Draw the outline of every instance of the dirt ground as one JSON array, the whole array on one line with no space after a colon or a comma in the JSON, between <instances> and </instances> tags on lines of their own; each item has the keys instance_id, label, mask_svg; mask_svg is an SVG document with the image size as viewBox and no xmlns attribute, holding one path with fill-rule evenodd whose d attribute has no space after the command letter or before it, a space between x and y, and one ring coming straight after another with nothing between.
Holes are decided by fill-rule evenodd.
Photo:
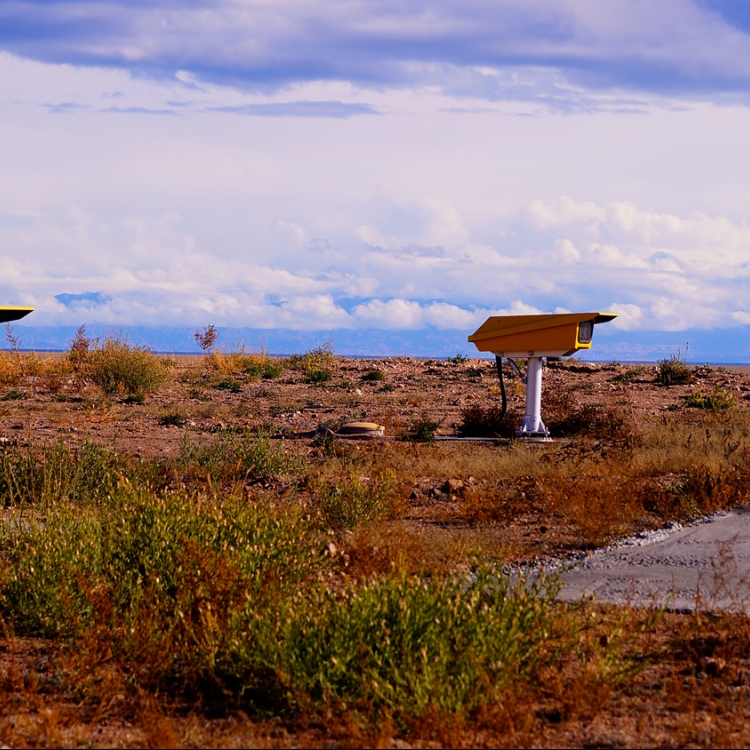
<instances>
[{"instance_id":1,"label":"dirt ground","mask_svg":"<svg viewBox=\"0 0 750 750\"><path fill-rule=\"evenodd\" d=\"M500 405L500 395L494 362L486 360L447 361L404 358L368 359L337 359L331 366L332 380L319 384L305 384L299 372L285 371L279 379L254 380L237 371L229 378L240 387L239 393L221 389L222 379L202 366L200 357L178 356L170 382L141 404L105 399L92 388L83 390L71 379L53 390L29 377L24 384L22 400L6 400L13 387L0 396L0 435L10 440L43 441L60 437L73 441L89 438L144 457L173 453L179 445L183 428L201 436L230 429L267 427L271 433L288 437L322 426L357 420L374 421L386 426L386 436L393 437L405 431L410 423L425 415L438 423L437 436L454 436L463 409L471 404ZM696 369L693 384L664 388L655 384L656 365L648 365L629 382L613 382L614 377L634 368L630 365L579 363L551 363L545 368L543 386L545 394L571 390L579 404L627 405L637 424L660 419L668 423L689 393L699 388L708 392L717 387L729 390L739 408L750 409L750 367ZM524 390L518 380L508 379L509 409L524 412ZM177 414L186 421L181 428L161 423L165 415ZM375 369L381 370L385 380L363 380L363 375ZM695 410L692 421L701 424L704 415Z\"/></svg>"},{"instance_id":2,"label":"dirt ground","mask_svg":"<svg viewBox=\"0 0 750 750\"><path fill-rule=\"evenodd\" d=\"M39 445L61 440L73 445L89 440L142 459L178 457L183 440L207 443L241 430L259 430L284 443L285 449L322 466L331 458L317 447L311 433L321 427L335 430L346 422L367 420L385 426L384 440L345 441L341 451L360 455L372 471L392 465L408 485L409 508L402 531L430 541L423 546L442 549L476 543L496 549L496 556L518 561L572 555L592 542L560 515L546 516L541 504L532 502L533 484L521 471L514 471L513 493L501 466L514 462L527 466L529 476L545 464L603 462L619 448L620 436L562 438L546 445L527 445L522 461L508 442L456 441L463 411L472 406L500 408L501 398L494 361L477 359L457 361L404 358L368 359L336 358L325 366L333 376L325 383L305 383L303 371L285 370L277 379L259 380L239 372L217 372L198 356L176 357L169 381L141 404L104 396L97 387L68 378L50 385L49 379L26 377L22 386L0 388L0 444ZM545 365L543 418L549 423L547 406L559 409L560 394L567 412L586 407L617 413L634 436L655 425L714 426L729 418L708 410L682 408L688 395L698 389L707 394L718 388L731 395L734 415L750 415L750 368L694 368L691 384L665 387L656 384L657 365L594 364L569 361ZM520 421L525 409L525 386L505 366L509 415ZM435 424L436 446L400 441L420 419ZM506 513L492 517L481 507L488 496L496 496L502 483ZM622 533L631 533L663 523L662 517L646 515L629 523ZM297 478L276 478L268 488L281 493L298 484ZM364 379L372 370L381 370L383 380Z\"/></svg>"},{"instance_id":3,"label":"dirt ground","mask_svg":"<svg viewBox=\"0 0 750 750\"><path fill-rule=\"evenodd\" d=\"M178 457L184 439L205 443L242 430L260 430L323 470L332 460L310 433L321 428L336 430L348 421L374 421L386 427L384 440L340 441L342 452L362 455L361 466L395 466L408 506L399 524L375 539L364 535L351 543L344 564L368 570L386 569L401 548L414 555L423 555L434 569L453 564L468 547L492 551L495 558L515 562L573 555L593 545L583 526L564 514L547 514L533 496L532 467L551 461L585 462L618 451L618 439L585 435L520 448L502 441L474 442L439 440L458 436L463 412L472 405L499 407L501 398L494 363L486 360L334 359L328 381L308 384L300 371L285 370L278 379L254 379L241 372L219 373L199 357L177 357L167 384L138 404L104 396L96 387L68 379L25 378L20 385L0 387L0 445L41 445L60 440L72 445L88 440L143 459ZM589 747L746 745L750 740L746 726L750 713L750 628L747 621L668 615L637 648L649 665L634 677L598 692L591 671L561 668L532 704L519 699L522 713L500 707L467 723L447 723L413 729L409 741L393 738L392 728L384 727L381 737L365 734L346 722L304 713L291 719L247 717L240 712L215 715L210 707L174 705L167 696L146 695L127 689L93 688L87 701L64 693L57 682L55 664L73 665L76 657L62 644L7 637L0 644L0 741L7 746L246 746L273 747L375 745L395 747L484 746L572 746ZM750 368L696 368L690 384L665 388L656 384L656 366L567 362L545 366L544 389L554 409L556 394L567 393L567 408L593 407L619 413L635 436L656 426L685 425L706 432L730 420L747 425L750 412ZM498 476L491 468L512 456L532 469L515 477L505 513L484 515L482 497L497 493ZM687 397L698 389L707 394L719 389L733 399L732 417L704 409L684 408ZM437 444L401 442L419 421L436 423ZM512 378L507 380L510 413L524 414L523 384ZM657 513L623 521L622 534L660 525L664 518ZM297 480L282 476L257 489L284 494ZM592 622L610 624L620 616L616 609L591 609ZM382 371L382 379L365 379L372 370ZM106 669L96 680L107 682Z\"/></svg>"}]
</instances>

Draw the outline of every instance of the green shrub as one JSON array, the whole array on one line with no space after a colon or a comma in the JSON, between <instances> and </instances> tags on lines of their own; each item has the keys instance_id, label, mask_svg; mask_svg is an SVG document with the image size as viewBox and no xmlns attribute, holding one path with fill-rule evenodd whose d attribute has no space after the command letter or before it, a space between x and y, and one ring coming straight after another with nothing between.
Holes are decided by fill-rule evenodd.
<instances>
[{"instance_id":1,"label":"green shrub","mask_svg":"<svg viewBox=\"0 0 750 750\"><path fill-rule=\"evenodd\" d=\"M282 375L283 371L283 366L279 363L267 363L262 369L259 376L263 379L277 379Z\"/></svg>"},{"instance_id":2,"label":"green shrub","mask_svg":"<svg viewBox=\"0 0 750 750\"><path fill-rule=\"evenodd\" d=\"M276 475L286 475L303 468L300 458L285 453L283 443L277 442L274 446L267 437L252 435L248 433L227 433L216 439L212 444L205 446L192 442L187 432L181 442L178 464L184 470L198 470L215 481L256 481Z\"/></svg>"},{"instance_id":3,"label":"green shrub","mask_svg":"<svg viewBox=\"0 0 750 750\"><path fill-rule=\"evenodd\" d=\"M162 415L159 419L159 424L162 426L173 426L180 427L184 425L186 420L183 414L179 412L169 412Z\"/></svg>"},{"instance_id":4,"label":"green shrub","mask_svg":"<svg viewBox=\"0 0 750 750\"><path fill-rule=\"evenodd\" d=\"M163 385L167 378L169 369L167 363L156 358L147 348L133 345L126 340L117 335L108 338L86 354L85 365L85 374L108 395L114 396L124 392L132 401L141 401L149 394Z\"/></svg>"},{"instance_id":5,"label":"green shrub","mask_svg":"<svg viewBox=\"0 0 750 750\"><path fill-rule=\"evenodd\" d=\"M680 356L679 350L677 355L673 354L668 358L663 359L658 362L657 382L664 386L668 386L688 384L691 380L691 374L685 359Z\"/></svg>"},{"instance_id":6,"label":"green shrub","mask_svg":"<svg viewBox=\"0 0 750 750\"><path fill-rule=\"evenodd\" d=\"M8 519L0 527L0 614L17 635L71 639L91 664L114 660L125 668L135 686L177 693L234 696L253 706L293 707L312 704L339 709L345 704L366 721L391 716L402 725L436 710L460 715L498 698L511 680L532 676L560 651L545 649L545 641L554 635L556 580L513 585L489 569L447 580L399 574L331 587L322 567L331 564L320 552L322 540L297 508L172 493L160 495L120 486L107 503L83 508L63 503Z\"/></svg>"},{"instance_id":7,"label":"green shrub","mask_svg":"<svg viewBox=\"0 0 750 750\"><path fill-rule=\"evenodd\" d=\"M306 371L303 377L303 382L310 384L318 384L329 381L333 375L330 370L323 368L314 368Z\"/></svg>"},{"instance_id":8,"label":"green shrub","mask_svg":"<svg viewBox=\"0 0 750 750\"><path fill-rule=\"evenodd\" d=\"M642 365L636 365L638 366L630 367L623 372L616 375L612 378L612 382L619 383L631 383L639 376L645 373L648 368Z\"/></svg>"},{"instance_id":9,"label":"green shrub","mask_svg":"<svg viewBox=\"0 0 750 750\"><path fill-rule=\"evenodd\" d=\"M691 393L687 398L684 405L689 408L694 408L707 409L715 411L724 411L730 408L734 405L734 400L730 392L721 388L717 385L712 393L708 394L704 394L701 390L697 390Z\"/></svg>"},{"instance_id":10,"label":"green shrub","mask_svg":"<svg viewBox=\"0 0 750 750\"><path fill-rule=\"evenodd\" d=\"M533 586L513 585L484 567L473 576L441 580L395 574L362 585L348 587L342 596L324 589L316 590L313 603L296 609L283 628L276 668L291 692L332 705L342 704L371 714L394 717L397 722L436 711L452 714L467 713L484 703L495 701L510 681L536 672L545 661L544 643L552 634L556 622L552 601L558 589L557 581L539 579Z\"/></svg>"},{"instance_id":11,"label":"green shrub","mask_svg":"<svg viewBox=\"0 0 750 750\"><path fill-rule=\"evenodd\" d=\"M220 381L215 384L214 388L218 390L224 390L228 391L232 393L237 393L241 392L241 384L236 380L231 378L227 378Z\"/></svg>"},{"instance_id":12,"label":"green shrub","mask_svg":"<svg viewBox=\"0 0 750 750\"><path fill-rule=\"evenodd\" d=\"M395 391L395 387L394 385L389 383L385 383L379 390L379 392L391 392Z\"/></svg>"},{"instance_id":13,"label":"green shrub","mask_svg":"<svg viewBox=\"0 0 750 750\"><path fill-rule=\"evenodd\" d=\"M399 501L396 492L396 476L392 470L386 470L369 482L353 475L346 482L336 482L323 478L316 479L310 487L314 505L326 527L335 530L350 529L389 517L396 511Z\"/></svg>"},{"instance_id":14,"label":"green shrub","mask_svg":"<svg viewBox=\"0 0 750 750\"><path fill-rule=\"evenodd\" d=\"M5 401L24 400L29 396L23 391L15 389L12 389L6 393L0 400Z\"/></svg>"},{"instance_id":15,"label":"green shrub","mask_svg":"<svg viewBox=\"0 0 750 750\"><path fill-rule=\"evenodd\" d=\"M419 418L412 423L408 432L404 437L404 439L415 442L422 442L431 443L435 442L435 433L441 422L436 422L428 417L425 413Z\"/></svg>"},{"instance_id":16,"label":"green shrub","mask_svg":"<svg viewBox=\"0 0 750 750\"><path fill-rule=\"evenodd\" d=\"M333 365L336 359L333 350L332 341L328 341L323 344L310 350L302 355L295 354L288 357L283 361L283 365L286 369L297 370L326 369Z\"/></svg>"},{"instance_id":17,"label":"green shrub","mask_svg":"<svg viewBox=\"0 0 750 750\"><path fill-rule=\"evenodd\" d=\"M371 382L383 381L385 380L385 376L382 370L378 369L372 369L367 372L360 378L364 381L373 381Z\"/></svg>"},{"instance_id":18,"label":"green shrub","mask_svg":"<svg viewBox=\"0 0 750 750\"><path fill-rule=\"evenodd\" d=\"M264 357L263 359L257 358L244 367L243 371L251 377L258 379L275 379L281 376L283 372L283 366L278 362L273 362Z\"/></svg>"},{"instance_id":19,"label":"green shrub","mask_svg":"<svg viewBox=\"0 0 750 750\"><path fill-rule=\"evenodd\" d=\"M0 504L5 506L38 504L47 505L51 503L67 501L81 503L105 501L124 477L130 484L150 483L156 486L160 483L159 475L162 467L156 462L146 465L139 462L129 465L126 459L102 447L86 441L78 448L71 448L60 441L47 448L37 448L33 446L8 448L0 454Z\"/></svg>"},{"instance_id":20,"label":"green shrub","mask_svg":"<svg viewBox=\"0 0 750 750\"><path fill-rule=\"evenodd\" d=\"M47 509L44 516L30 516L23 522L5 523L0 529L0 547L6 560L0 590L0 611L18 632L49 637L86 635L97 631L105 647L136 662L140 670L152 679L179 672L188 677L229 667L233 638L248 637L247 628L284 590L288 594L318 567L317 537L298 513L232 499L218 501L175 494L161 496L120 487L107 504L83 509L60 503Z\"/></svg>"}]
</instances>

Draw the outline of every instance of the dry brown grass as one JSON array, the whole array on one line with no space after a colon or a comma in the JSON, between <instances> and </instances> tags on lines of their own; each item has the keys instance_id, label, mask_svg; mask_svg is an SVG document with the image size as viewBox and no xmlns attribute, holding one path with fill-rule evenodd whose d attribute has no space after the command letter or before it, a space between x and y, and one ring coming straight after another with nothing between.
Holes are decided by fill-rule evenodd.
<instances>
[{"instance_id":1,"label":"dry brown grass","mask_svg":"<svg viewBox=\"0 0 750 750\"><path fill-rule=\"evenodd\" d=\"M520 545L513 546L493 529L452 528L400 520L386 525L365 527L339 538L335 553L339 559L344 573L354 578L366 578L374 574L385 574L395 570L411 574L418 574L444 576L461 569L468 570L479 561L501 563L522 551Z\"/></svg>"},{"instance_id":2,"label":"dry brown grass","mask_svg":"<svg viewBox=\"0 0 750 750\"><path fill-rule=\"evenodd\" d=\"M246 349L245 345L240 345L233 350L217 350L205 355L205 362L208 367L222 374L227 375L246 372L255 368L261 368L272 360L263 348L258 353Z\"/></svg>"},{"instance_id":3,"label":"dry brown grass","mask_svg":"<svg viewBox=\"0 0 750 750\"><path fill-rule=\"evenodd\" d=\"M33 352L16 352L0 351L0 384L10 386L37 384L50 391L57 392L65 378L69 377L71 373L71 367L66 359L59 357L39 355Z\"/></svg>"},{"instance_id":4,"label":"dry brown grass","mask_svg":"<svg viewBox=\"0 0 750 750\"><path fill-rule=\"evenodd\" d=\"M618 535L746 502L750 485L750 440L743 425L717 425L714 429L681 423L655 426L635 440L564 442L548 445L473 445L469 451L464 444L357 446L325 459L326 471L334 475L354 469L365 474L391 469L404 485L414 487L418 495L427 481L437 490L449 478L465 484L456 503L446 506L444 501L411 513L431 523L441 523L451 518L476 529L508 524L525 516L533 517L537 526L564 527L566 544L573 543L568 532L575 528L576 543L583 547L597 546Z\"/></svg>"}]
</instances>

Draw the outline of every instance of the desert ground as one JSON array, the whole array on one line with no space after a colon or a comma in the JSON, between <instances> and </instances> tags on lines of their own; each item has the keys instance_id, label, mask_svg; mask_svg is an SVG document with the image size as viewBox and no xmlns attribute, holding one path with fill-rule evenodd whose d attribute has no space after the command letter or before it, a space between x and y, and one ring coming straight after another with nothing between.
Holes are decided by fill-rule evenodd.
<instances>
[{"instance_id":1,"label":"desert ground","mask_svg":"<svg viewBox=\"0 0 750 750\"><path fill-rule=\"evenodd\" d=\"M330 611L326 649L368 592L403 603L456 584L454 605L460 609L470 581L553 569L627 537L750 503L750 368L687 367L675 356L659 364L551 362L545 366L543 416L555 439L532 445L510 439L524 411L524 385L506 370L508 414L499 421L501 395L494 360L346 359L326 347L285 359L238 349L191 357L159 357L120 341L110 348L90 342L62 355L4 352L0 364L0 434L4 504L0 609L5 631L0 662L3 683L0 740L8 746L470 746L741 746L750 742L750 620L740 607L713 610L697 603L689 613L656 606L611 605L590 597L564 603L552 591L507 594L515 609L498 609L482 634L473 626L502 601L481 605L475 616L402 641L400 656L369 656L396 637L396 627L373 615L375 646L355 631L352 675L372 669L372 686L354 685L352 677L315 665L285 628L301 616L297 640L319 633L316 614ZM222 524L288 526L301 551L310 564L278 562L273 543L252 564L262 579L265 559L278 566L257 592L270 627L289 653L257 656L237 620L248 616L245 552L190 530L220 515ZM182 594L165 590L137 546L117 552L145 507L142 534L151 534L165 511L178 527L180 502L194 515L161 544L193 550L174 570L181 576L194 563L198 572L179 585L204 592L186 609L164 614ZM516 616L519 624L504 653L502 670L487 639ZM402 659L409 643L431 657L435 637L435 664L452 648L441 673ZM383 425L383 438L349 439L340 430L355 420ZM397 692L376 688L381 675L407 675ZM128 591L112 570L141 570ZM482 686L446 700L462 679ZM88 523L102 546L95 556L87 546ZM461 673L453 663L475 649ZM290 613L273 620L276 601ZM731 565L730 549L715 564ZM64 547L80 532L78 547ZM437 644L447 632L452 647Z\"/></svg>"}]
</instances>

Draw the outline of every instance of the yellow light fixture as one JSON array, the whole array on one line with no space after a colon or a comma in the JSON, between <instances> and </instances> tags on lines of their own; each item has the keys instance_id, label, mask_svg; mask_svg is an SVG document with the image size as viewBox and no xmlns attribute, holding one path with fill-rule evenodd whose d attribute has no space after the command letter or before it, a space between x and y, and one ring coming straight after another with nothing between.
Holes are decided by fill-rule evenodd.
<instances>
[{"instance_id":1,"label":"yellow light fixture","mask_svg":"<svg viewBox=\"0 0 750 750\"><path fill-rule=\"evenodd\" d=\"M33 312L34 308L9 306L0 307L0 323L5 323L21 319L30 313Z\"/></svg>"},{"instance_id":2,"label":"yellow light fixture","mask_svg":"<svg viewBox=\"0 0 750 750\"><path fill-rule=\"evenodd\" d=\"M581 349L590 349L594 325L612 320L616 313L589 313L549 314L507 316L492 316L473 334L468 338L469 342L473 342L479 351L492 352L499 356L516 358L525 357L558 357L569 356Z\"/></svg>"}]
</instances>

